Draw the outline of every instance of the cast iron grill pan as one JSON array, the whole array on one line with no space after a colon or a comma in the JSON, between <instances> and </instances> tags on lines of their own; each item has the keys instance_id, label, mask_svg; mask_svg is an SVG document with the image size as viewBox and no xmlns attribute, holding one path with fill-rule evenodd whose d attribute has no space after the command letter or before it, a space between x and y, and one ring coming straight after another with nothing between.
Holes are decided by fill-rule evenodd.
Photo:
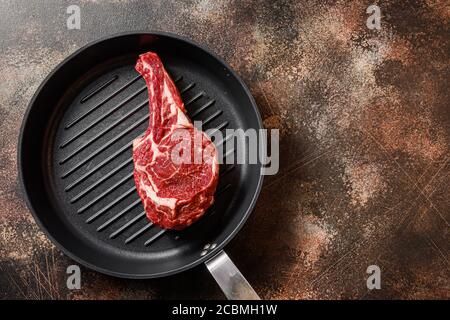
<instances>
[{"instance_id":1,"label":"cast iron grill pan","mask_svg":"<svg viewBox=\"0 0 450 320\"><path fill-rule=\"evenodd\" d=\"M132 140L143 134L148 124L148 97L145 82L134 68L138 55L148 51L157 52L178 88L191 120L203 120L203 129L222 130L224 139L213 142L218 146L232 142L225 129L261 128L261 121L253 99L243 84L225 64L205 50L190 42L171 35L137 33L121 35L97 42L79 51L64 61L44 82L31 102L23 124L19 149L19 168L28 203L37 221L52 240L72 258L96 270L116 276L138 278L163 276L184 270L208 259L224 246L238 230L252 209L261 184L260 165L224 164L220 166L220 176L214 204L201 220L183 231L168 231L151 224L146 217L133 180Z\"/></svg>"}]
</instances>

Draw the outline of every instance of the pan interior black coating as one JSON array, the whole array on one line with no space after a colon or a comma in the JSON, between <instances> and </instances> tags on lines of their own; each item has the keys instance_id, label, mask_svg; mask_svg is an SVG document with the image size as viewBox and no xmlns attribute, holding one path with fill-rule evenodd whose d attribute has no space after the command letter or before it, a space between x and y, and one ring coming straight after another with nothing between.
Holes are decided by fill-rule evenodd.
<instances>
[{"instance_id":1,"label":"pan interior black coating","mask_svg":"<svg viewBox=\"0 0 450 320\"><path fill-rule=\"evenodd\" d=\"M38 223L51 239L72 258L100 272L122 277L139 278L158 277L182 271L210 258L231 239L245 220L253 206L261 185L260 165L221 165L219 183L215 204L200 221L181 232L163 230L151 224L147 219L134 185L131 141L145 131L148 123L148 100L145 82L133 68L139 54L149 51L157 52L179 89L191 119L204 121L203 129L216 128L225 134L226 129L261 128L261 122L258 112L249 92L232 71L217 58L190 42L167 34L150 34L140 33L121 35L97 42L79 51L64 61L44 82L33 99L24 120L19 149L19 170L28 203Z\"/></svg>"}]
</instances>

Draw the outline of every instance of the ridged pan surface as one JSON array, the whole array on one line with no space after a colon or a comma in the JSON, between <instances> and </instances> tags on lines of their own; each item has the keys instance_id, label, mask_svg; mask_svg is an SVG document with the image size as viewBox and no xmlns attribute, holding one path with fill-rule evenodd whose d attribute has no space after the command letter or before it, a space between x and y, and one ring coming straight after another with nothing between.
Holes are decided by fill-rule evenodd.
<instances>
[{"instance_id":1,"label":"ridged pan surface","mask_svg":"<svg viewBox=\"0 0 450 320\"><path fill-rule=\"evenodd\" d=\"M260 165L224 164L220 166L220 176L214 204L200 221L183 231L167 231L151 224L147 219L133 180L132 141L146 130L148 123L148 97L145 82L133 68L138 55L150 50L158 53L179 90L191 120L203 120L203 130L214 129L222 131L224 140L213 142L219 146L228 144L226 129L260 128L261 121L251 95L234 73L217 58L190 42L167 34L140 34L123 35L100 41L81 50L64 61L47 79L35 95L24 121L19 149L19 166L22 182L35 218L51 239L71 257L96 270L117 276L139 278L163 276L184 270L197 264L212 256L234 236L252 209L261 185Z\"/></svg>"}]
</instances>

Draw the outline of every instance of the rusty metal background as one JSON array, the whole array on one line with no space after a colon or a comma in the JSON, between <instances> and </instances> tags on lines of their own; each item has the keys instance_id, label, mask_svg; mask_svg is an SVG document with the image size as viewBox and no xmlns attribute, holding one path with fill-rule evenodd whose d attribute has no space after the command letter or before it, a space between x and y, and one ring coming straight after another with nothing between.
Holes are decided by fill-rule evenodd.
<instances>
[{"instance_id":1,"label":"rusty metal background","mask_svg":"<svg viewBox=\"0 0 450 320\"><path fill-rule=\"evenodd\" d=\"M0 266L0 298L59 299L188 298L206 299L224 297L203 267L166 279L135 281L115 279L82 268L82 290L66 289L66 268L73 263L54 248L38 229L25 206L17 181L16 162L17 136L25 108L36 88L51 69L76 49L99 37L123 31L152 29L178 33L210 48L228 62L248 84L261 110L266 128L279 128L281 132L281 165L279 174L267 178L254 213L229 249L230 255L260 295L267 299L389 299L450 298L449 229L450 213L449 175L450 103L449 84L450 40L449 36L450 8L445 0L406 1L376 1L382 12L381 30L369 30L366 25L368 1L225 1L199 0L180 3L168 1L18 1L0 1ZM381 267L381 290L368 290L366 286L366 268L373 263ZM68 30L66 7L74 3L81 7L81 30Z\"/></svg>"}]
</instances>

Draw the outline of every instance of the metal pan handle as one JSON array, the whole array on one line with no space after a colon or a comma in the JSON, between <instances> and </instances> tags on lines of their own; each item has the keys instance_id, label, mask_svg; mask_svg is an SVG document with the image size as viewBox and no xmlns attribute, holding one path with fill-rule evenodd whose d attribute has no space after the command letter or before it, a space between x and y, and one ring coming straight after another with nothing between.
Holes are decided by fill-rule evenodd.
<instances>
[{"instance_id":1,"label":"metal pan handle","mask_svg":"<svg viewBox=\"0 0 450 320\"><path fill-rule=\"evenodd\" d=\"M260 300L260 298L235 265L225 252L222 249L218 254L206 262L205 263L209 271L216 281L228 300Z\"/></svg>"}]
</instances>

